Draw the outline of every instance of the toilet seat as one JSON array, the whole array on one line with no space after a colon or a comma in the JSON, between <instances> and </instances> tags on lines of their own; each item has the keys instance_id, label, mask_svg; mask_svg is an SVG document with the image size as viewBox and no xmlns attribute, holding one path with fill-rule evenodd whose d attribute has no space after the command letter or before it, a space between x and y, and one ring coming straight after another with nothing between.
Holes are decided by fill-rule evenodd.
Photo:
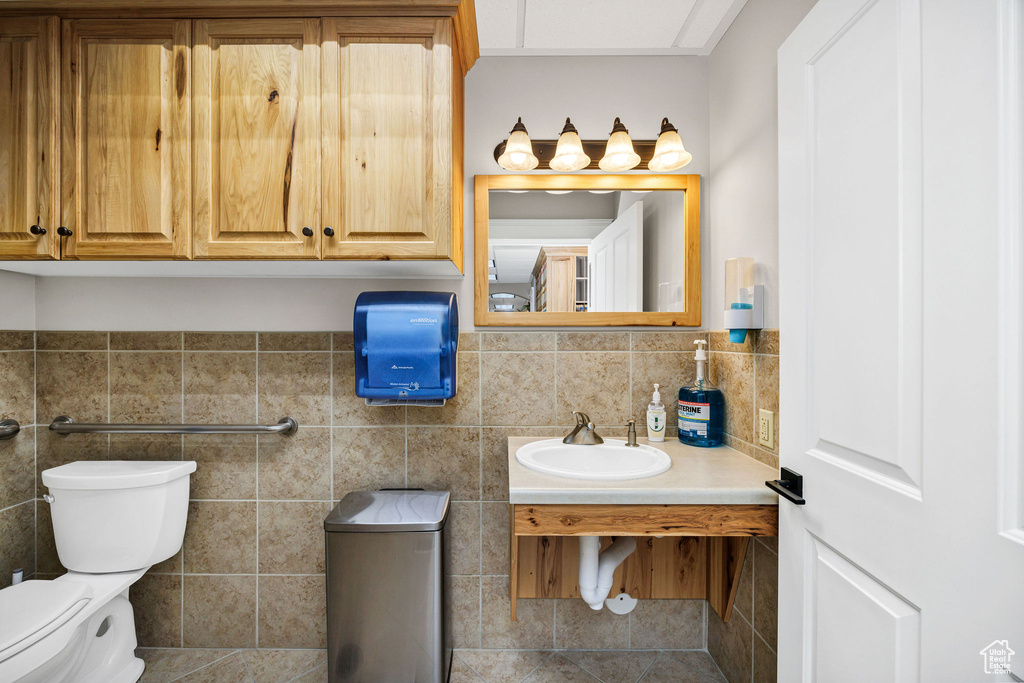
<instances>
[{"instance_id":1,"label":"toilet seat","mask_svg":"<svg viewBox=\"0 0 1024 683\"><path fill-rule=\"evenodd\" d=\"M6 615L0 622L0 662L32 645L57 629L71 619L85 607L93 596L93 590L89 584L69 581L31 580L0 590L0 614Z\"/></svg>"}]
</instances>

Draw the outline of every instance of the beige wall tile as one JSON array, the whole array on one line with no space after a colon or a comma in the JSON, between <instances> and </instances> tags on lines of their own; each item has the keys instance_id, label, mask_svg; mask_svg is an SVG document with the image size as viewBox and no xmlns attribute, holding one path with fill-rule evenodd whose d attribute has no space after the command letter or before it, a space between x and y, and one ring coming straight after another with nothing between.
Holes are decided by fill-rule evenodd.
<instances>
[{"instance_id":1,"label":"beige wall tile","mask_svg":"<svg viewBox=\"0 0 1024 683\"><path fill-rule=\"evenodd\" d=\"M36 571L34 530L35 526L35 502L29 501L0 512L0 589L10 585L13 570L19 568L24 569L26 576Z\"/></svg>"},{"instance_id":2,"label":"beige wall tile","mask_svg":"<svg viewBox=\"0 0 1024 683\"><path fill-rule=\"evenodd\" d=\"M301 676L293 680L293 683L328 683L328 667L326 663Z\"/></svg>"},{"instance_id":3,"label":"beige wall tile","mask_svg":"<svg viewBox=\"0 0 1024 683\"><path fill-rule=\"evenodd\" d=\"M752 540L748 545L739 579L739 583L734 603L734 611L737 610L749 621L753 618L753 593L754 547L755 543Z\"/></svg>"},{"instance_id":4,"label":"beige wall tile","mask_svg":"<svg viewBox=\"0 0 1024 683\"><path fill-rule=\"evenodd\" d=\"M481 573L499 575L509 573L509 532L510 528L509 517L509 504L505 502L484 502L482 506L481 524L482 530Z\"/></svg>"},{"instance_id":5,"label":"beige wall tile","mask_svg":"<svg viewBox=\"0 0 1024 683\"><path fill-rule=\"evenodd\" d=\"M259 333L258 343L260 351L331 351L331 332L281 332L279 333Z\"/></svg>"},{"instance_id":6,"label":"beige wall tile","mask_svg":"<svg viewBox=\"0 0 1024 683\"><path fill-rule=\"evenodd\" d=\"M35 355L33 351L1 351L0 356L0 419L15 419L24 427L33 424L35 420Z\"/></svg>"},{"instance_id":7,"label":"beige wall tile","mask_svg":"<svg viewBox=\"0 0 1024 683\"><path fill-rule=\"evenodd\" d=\"M108 459L113 460L182 460L182 435L126 434L110 434L109 439L109 446ZM175 418L173 422L178 422L180 418Z\"/></svg>"},{"instance_id":8,"label":"beige wall tile","mask_svg":"<svg viewBox=\"0 0 1024 683\"><path fill-rule=\"evenodd\" d=\"M678 419L678 392L681 387L692 384L696 376L695 354L691 352L644 352L632 354L632 417L637 420L637 431L640 436L647 436L646 411L654 390L653 383L659 383L661 396L666 408L666 439L676 435Z\"/></svg>"},{"instance_id":9,"label":"beige wall tile","mask_svg":"<svg viewBox=\"0 0 1024 683\"><path fill-rule=\"evenodd\" d=\"M778 603L778 556L759 543L753 543L752 547L754 558L754 598L753 625L755 629L771 648L775 649L777 641Z\"/></svg>"},{"instance_id":10,"label":"beige wall tile","mask_svg":"<svg viewBox=\"0 0 1024 683\"><path fill-rule=\"evenodd\" d=\"M355 367L352 353L333 353L333 406L335 426L351 426L374 425L379 426L404 425L406 421L406 407L370 407L365 405L365 400L355 394Z\"/></svg>"},{"instance_id":11,"label":"beige wall tile","mask_svg":"<svg viewBox=\"0 0 1024 683\"><path fill-rule=\"evenodd\" d=\"M457 655L482 678L489 683L520 683L534 671L552 657L552 652L513 650L479 650L458 652Z\"/></svg>"},{"instance_id":12,"label":"beige wall tile","mask_svg":"<svg viewBox=\"0 0 1024 683\"><path fill-rule=\"evenodd\" d=\"M510 621L510 602L507 576L482 576L481 580L482 584L482 648L535 649L550 649L554 647L554 599L524 599L517 602L517 622Z\"/></svg>"},{"instance_id":13,"label":"beige wall tile","mask_svg":"<svg viewBox=\"0 0 1024 683\"><path fill-rule=\"evenodd\" d=\"M455 575L480 575L481 541L480 516L480 502L451 502L447 526L450 555L449 573Z\"/></svg>"},{"instance_id":14,"label":"beige wall tile","mask_svg":"<svg viewBox=\"0 0 1024 683\"><path fill-rule=\"evenodd\" d=\"M527 677L523 683L574 683L578 682L593 683L601 683L598 679L592 676L560 653L556 653Z\"/></svg>"},{"instance_id":15,"label":"beige wall tile","mask_svg":"<svg viewBox=\"0 0 1024 683\"><path fill-rule=\"evenodd\" d=\"M204 573L227 574L256 572L256 502L194 501L190 503L184 543L184 571L188 573Z\"/></svg>"},{"instance_id":16,"label":"beige wall tile","mask_svg":"<svg viewBox=\"0 0 1024 683\"><path fill-rule=\"evenodd\" d=\"M481 389L480 376L480 354L476 352L463 352L459 351L457 363L457 392L455 397L447 401L443 407L419 407L409 406L408 411L408 424L413 425L429 425L438 424L461 425L481 425L480 394Z\"/></svg>"},{"instance_id":17,"label":"beige wall tile","mask_svg":"<svg viewBox=\"0 0 1024 683\"><path fill-rule=\"evenodd\" d=\"M595 424L624 424L630 417L629 393L630 379L630 361L628 353L614 352L594 352L582 353L558 352L557 357L557 422L562 425L573 425L575 421L572 411L577 410L586 413Z\"/></svg>"},{"instance_id":18,"label":"beige wall tile","mask_svg":"<svg viewBox=\"0 0 1024 683\"><path fill-rule=\"evenodd\" d=\"M704 643L704 600L679 600L653 599L639 601L635 609L630 614L630 646L634 648L667 649L701 649Z\"/></svg>"},{"instance_id":19,"label":"beige wall tile","mask_svg":"<svg viewBox=\"0 0 1024 683\"><path fill-rule=\"evenodd\" d=\"M633 351L676 351L695 352L697 347L694 342L698 340L708 341L708 333L704 331L686 332L679 331L663 332L653 332L633 331L631 335L631 347Z\"/></svg>"},{"instance_id":20,"label":"beige wall tile","mask_svg":"<svg viewBox=\"0 0 1024 683\"><path fill-rule=\"evenodd\" d=\"M350 331L346 332L335 332L332 336L332 340L333 350L336 352L342 352L346 351L351 353L354 349L354 336L353 332Z\"/></svg>"},{"instance_id":21,"label":"beige wall tile","mask_svg":"<svg viewBox=\"0 0 1024 683\"><path fill-rule=\"evenodd\" d=\"M730 336L728 331L711 331L709 334L709 344L710 350L715 351L729 352L749 354L754 352L755 344L755 336L756 332L748 332L744 342L736 344L730 341Z\"/></svg>"},{"instance_id":22,"label":"beige wall tile","mask_svg":"<svg viewBox=\"0 0 1024 683\"><path fill-rule=\"evenodd\" d=\"M259 648L326 648L326 592L324 575L309 576L261 576L259 588Z\"/></svg>"},{"instance_id":23,"label":"beige wall tile","mask_svg":"<svg viewBox=\"0 0 1024 683\"><path fill-rule=\"evenodd\" d=\"M482 394L482 421L484 425L554 425L556 420L555 354L547 353L484 353L482 359L481 378Z\"/></svg>"},{"instance_id":24,"label":"beige wall tile","mask_svg":"<svg viewBox=\"0 0 1024 683\"><path fill-rule=\"evenodd\" d=\"M480 332L463 332L459 334L458 346L458 350L460 353L464 351L480 351Z\"/></svg>"},{"instance_id":25,"label":"beige wall tile","mask_svg":"<svg viewBox=\"0 0 1024 683\"><path fill-rule=\"evenodd\" d=\"M329 502L259 502L259 572L277 574L300 573L321 573L325 571L323 521L332 506Z\"/></svg>"},{"instance_id":26,"label":"beige wall tile","mask_svg":"<svg viewBox=\"0 0 1024 683\"><path fill-rule=\"evenodd\" d=\"M173 574L182 574L182 552L179 548L179 551L169 558L152 566L148 573Z\"/></svg>"},{"instance_id":27,"label":"beige wall tile","mask_svg":"<svg viewBox=\"0 0 1024 683\"><path fill-rule=\"evenodd\" d=\"M177 680L176 683L251 683L252 679L247 668L241 652L236 652L205 667L197 670Z\"/></svg>"},{"instance_id":28,"label":"beige wall tile","mask_svg":"<svg viewBox=\"0 0 1024 683\"><path fill-rule=\"evenodd\" d=\"M256 643L256 592L257 582L255 576L200 576L184 575L184 610L183 635L185 647L254 647Z\"/></svg>"},{"instance_id":29,"label":"beige wall tile","mask_svg":"<svg viewBox=\"0 0 1024 683\"><path fill-rule=\"evenodd\" d=\"M273 424L287 415L303 425L329 426L331 422L330 412L331 398L330 376L331 368L331 356L327 353L263 353L259 354L259 421Z\"/></svg>"},{"instance_id":30,"label":"beige wall tile","mask_svg":"<svg viewBox=\"0 0 1024 683\"><path fill-rule=\"evenodd\" d=\"M183 347L183 336L181 332L111 332L109 341L110 349L115 350L162 351L180 351Z\"/></svg>"},{"instance_id":31,"label":"beige wall tile","mask_svg":"<svg viewBox=\"0 0 1024 683\"><path fill-rule=\"evenodd\" d=\"M317 500L331 500L331 458L330 427L300 427L299 431L292 436L265 435L259 436L259 498L263 500L284 499Z\"/></svg>"},{"instance_id":32,"label":"beige wall tile","mask_svg":"<svg viewBox=\"0 0 1024 683\"><path fill-rule=\"evenodd\" d=\"M715 352L711 354L711 382L722 391L725 402L725 431L748 442L752 442L755 435L753 415L754 387L753 356L748 354L725 353Z\"/></svg>"},{"instance_id":33,"label":"beige wall tile","mask_svg":"<svg viewBox=\"0 0 1024 683\"><path fill-rule=\"evenodd\" d=\"M707 652L694 651L677 651L675 652L662 652L643 678L644 683L728 683L726 679L712 658ZM740 678L741 683L747 683L747 679Z\"/></svg>"},{"instance_id":34,"label":"beige wall tile","mask_svg":"<svg viewBox=\"0 0 1024 683\"><path fill-rule=\"evenodd\" d=\"M37 409L39 423L48 425L58 415L67 415L80 422L106 422L108 414L108 358L105 352L40 352L36 354L37 372Z\"/></svg>"},{"instance_id":35,"label":"beige wall tile","mask_svg":"<svg viewBox=\"0 0 1024 683\"><path fill-rule=\"evenodd\" d=\"M557 350L562 351L593 352L591 351L628 351L630 347L630 332L557 332Z\"/></svg>"},{"instance_id":36,"label":"beige wall tile","mask_svg":"<svg viewBox=\"0 0 1024 683\"><path fill-rule=\"evenodd\" d=\"M185 435L184 440L184 460L196 460L197 468L191 479L191 499L255 499L257 495L257 437L253 435Z\"/></svg>"},{"instance_id":37,"label":"beige wall tile","mask_svg":"<svg viewBox=\"0 0 1024 683\"><path fill-rule=\"evenodd\" d=\"M108 332L66 331L38 331L36 335L36 349L41 350L55 350L70 351L93 350L108 350Z\"/></svg>"},{"instance_id":38,"label":"beige wall tile","mask_svg":"<svg viewBox=\"0 0 1024 683\"><path fill-rule=\"evenodd\" d=\"M756 392L753 418L755 426L759 424L759 409L769 410L775 413L773 447L769 449L774 453L778 454L779 424L779 356L758 355L754 357L756 378L755 380Z\"/></svg>"},{"instance_id":39,"label":"beige wall tile","mask_svg":"<svg viewBox=\"0 0 1024 683\"><path fill-rule=\"evenodd\" d=\"M567 658L575 663L590 674L602 681L621 683L637 683L658 657L660 653L647 651L569 651L562 654Z\"/></svg>"},{"instance_id":40,"label":"beige wall tile","mask_svg":"<svg viewBox=\"0 0 1024 683\"><path fill-rule=\"evenodd\" d=\"M552 332L497 332L485 331L480 333L480 348L484 351L552 351L556 349L556 334Z\"/></svg>"},{"instance_id":41,"label":"beige wall tile","mask_svg":"<svg viewBox=\"0 0 1024 683\"><path fill-rule=\"evenodd\" d=\"M35 489L35 429L30 426L11 439L0 441L0 510L32 499L36 496Z\"/></svg>"},{"instance_id":42,"label":"beige wall tile","mask_svg":"<svg viewBox=\"0 0 1024 683\"><path fill-rule=\"evenodd\" d=\"M256 351L256 333L185 332L183 335L184 349L195 351Z\"/></svg>"},{"instance_id":43,"label":"beige wall tile","mask_svg":"<svg viewBox=\"0 0 1024 683\"><path fill-rule=\"evenodd\" d=\"M457 652L452 660L448 683L484 683L484 679L474 672L471 667L459 658Z\"/></svg>"},{"instance_id":44,"label":"beige wall tile","mask_svg":"<svg viewBox=\"0 0 1024 683\"><path fill-rule=\"evenodd\" d=\"M249 650L243 653L255 683L277 683L281 681L291 681L298 676L319 666L326 665L327 653L323 650Z\"/></svg>"},{"instance_id":45,"label":"beige wall tile","mask_svg":"<svg viewBox=\"0 0 1024 683\"><path fill-rule=\"evenodd\" d=\"M758 332L755 344L755 352L759 354L771 354L778 355L780 352L780 335L778 329L765 329Z\"/></svg>"},{"instance_id":46,"label":"beige wall tile","mask_svg":"<svg viewBox=\"0 0 1024 683\"><path fill-rule=\"evenodd\" d=\"M231 650L203 649L161 649L143 648L136 651L136 655L145 661L145 671L139 683L169 683L177 680L182 676L215 662L231 654Z\"/></svg>"},{"instance_id":47,"label":"beige wall tile","mask_svg":"<svg viewBox=\"0 0 1024 683\"><path fill-rule=\"evenodd\" d=\"M188 423L253 423L257 420L256 373L256 354L237 353L184 352L184 420Z\"/></svg>"},{"instance_id":48,"label":"beige wall tile","mask_svg":"<svg viewBox=\"0 0 1024 683\"><path fill-rule=\"evenodd\" d=\"M560 599L556 601L555 647L561 649L627 649L629 641L629 615L616 615L607 610L595 611L579 598L575 599Z\"/></svg>"},{"instance_id":49,"label":"beige wall tile","mask_svg":"<svg viewBox=\"0 0 1024 683\"><path fill-rule=\"evenodd\" d=\"M764 641L759 635L755 634L753 638L753 649L752 653L753 665L753 683L776 683L777 679L777 655Z\"/></svg>"},{"instance_id":50,"label":"beige wall tile","mask_svg":"<svg viewBox=\"0 0 1024 683\"><path fill-rule=\"evenodd\" d=\"M179 423L182 419L182 355L176 352L130 352L118 351L110 353L109 361L110 421L117 423Z\"/></svg>"},{"instance_id":51,"label":"beige wall tile","mask_svg":"<svg viewBox=\"0 0 1024 683\"><path fill-rule=\"evenodd\" d=\"M480 427L409 427L408 432L408 486L451 491L454 500L480 500Z\"/></svg>"},{"instance_id":52,"label":"beige wall tile","mask_svg":"<svg viewBox=\"0 0 1024 683\"><path fill-rule=\"evenodd\" d=\"M751 679L752 665L752 627L743 617L734 611L728 623L724 623L714 611L708 609L708 626L707 649L730 683L745 683Z\"/></svg>"},{"instance_id":53,"label":"beige wall tile","mask_svg":"<svg viewBox=\"0 0 1024 683\"><path fill-rule=\"evenodd\" d=\"M29 350L35 348L35 331L0 330L0 350Z\"/></svg>"},{"instance_id":54,"label":"beige wall tile","mask_svg":"<svg viewBox=\"0 0 1024 683\"><path fill-rule=\"evenodd\" d=\"M148 573L129 588L129 598L135 614L136 635L139 647L182 647L182 579L181 575Z\"/></svg>"},{"instance_id":55,"label":"beige wall tile","mask_svg":"<svg viewBox=\"0 0 1024 683\"><path fill-rule=\"evenodd\" d=\"M446 579L450 584L451 613L452 625L452 640L454 648L480 648L480 630L481 624L480 601L480 576L451 576Z\"/></svg>"},{"instance_id":56,"label":"beige wall tile","mask_svg":"<svg viewBox=\"0 0 1024 683\"><path fill-rule=\"evenodd\" d=\"M35 505L35 534L36 554L35 563L37 573L57 575L65 573L65 569L59 560L55 545L49 505L39 499ZM9 572L4 572L0 579L10 576ZM19 544L19 547L24 547L24 544Z\"/></svg>"},{"instance_id":57,"label":"beige wall tile","mask_svg":"<svg viewBox=\"0 0 1024 683\"><path fill-rule=\"evenodd\" d=\"M347 492L359 490L374 490L387 487L404 487L406 479L406 433L404 427L340 427L333 430L334 483L333 498L339 501Z\"/></svg>"},{"instance_id":58,"label":"beige wall tile","mask_svg":"<svg viewBox=\"0 0 1024 683\"><path fill-rule=\"evenodd\" d=\"M555 427L483 427L482 432L482 500L503 501L507 502L509 498L508 485L508 436L534 436L561 437L567 433L567 429Z\"/></svg>"}]
</instances>

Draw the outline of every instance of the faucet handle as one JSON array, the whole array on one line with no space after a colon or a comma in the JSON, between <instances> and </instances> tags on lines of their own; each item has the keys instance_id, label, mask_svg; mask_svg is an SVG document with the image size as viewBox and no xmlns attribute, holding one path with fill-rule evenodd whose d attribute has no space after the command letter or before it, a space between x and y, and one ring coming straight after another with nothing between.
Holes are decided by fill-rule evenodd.
<instances>
[{"instance_id":1,"label":"faucet handle","mask_svg":"<svg viewBox=\"0 0 1024 683\"><path fill-rule=\"evenodd\" d=\"M584 413L580 411L572 411L572 413L576 418L577 425L581 427L587 426L592 428L592 424L590 418Z\"/></svg>"}]
</instances>

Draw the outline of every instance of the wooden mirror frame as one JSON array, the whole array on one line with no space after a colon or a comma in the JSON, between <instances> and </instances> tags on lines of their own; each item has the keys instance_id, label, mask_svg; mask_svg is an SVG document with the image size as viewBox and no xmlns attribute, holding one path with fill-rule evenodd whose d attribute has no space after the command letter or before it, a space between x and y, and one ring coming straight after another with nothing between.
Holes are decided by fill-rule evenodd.
<instances>
[{"instance_id":1,"label":"wooden mirror frame","mask_svg":"<svg viewBox=\"0 0 1024 683\"><path fill-rule=\"evenodd\" d=\"M700 181L699 174L675 175L540 174L536 175L475 175L475 326L678 326L697 327L701 325ZM489 292L488 246L489 242L489 191L507 189L536 190L681 190L685 192L684 250L685 272L684 312L493 312L488 310Z\"/></svg>"}]
</instances>

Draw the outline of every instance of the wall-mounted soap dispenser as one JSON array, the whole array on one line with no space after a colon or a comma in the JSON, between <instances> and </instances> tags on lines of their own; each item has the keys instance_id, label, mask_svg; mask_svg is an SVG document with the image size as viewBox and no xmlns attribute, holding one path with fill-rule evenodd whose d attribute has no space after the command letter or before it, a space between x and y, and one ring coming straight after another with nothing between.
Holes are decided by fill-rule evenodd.
<instances>
[{"instance_id":1,"label":"wall-mounted soap dispenser","mask_svg":"<svg viewBox=\"0 0 1024 683\"><path fill-rule=\"evenodd\" d=\"M353 319L356 389L357 396L364 398L367 405L383 406L398 405L441 406L456 395L457 379L458 308L456 294L449 292L394 292L362 292L357 299Z\"/></svg>"},{"instance_id":2,"label":"wall-mounted soap dispenser","mask_svg":"<svg viewBox=\"0 0 1024 683\"><path fill-rule=\"evenodd\" d=\"M753 258L744 257L727 259L725 265L725 328L730 331L730 343L743 343L749 330L763 330L763 310L764 286L754 284L755 263Z\"/></svg>"}]
</instances>

